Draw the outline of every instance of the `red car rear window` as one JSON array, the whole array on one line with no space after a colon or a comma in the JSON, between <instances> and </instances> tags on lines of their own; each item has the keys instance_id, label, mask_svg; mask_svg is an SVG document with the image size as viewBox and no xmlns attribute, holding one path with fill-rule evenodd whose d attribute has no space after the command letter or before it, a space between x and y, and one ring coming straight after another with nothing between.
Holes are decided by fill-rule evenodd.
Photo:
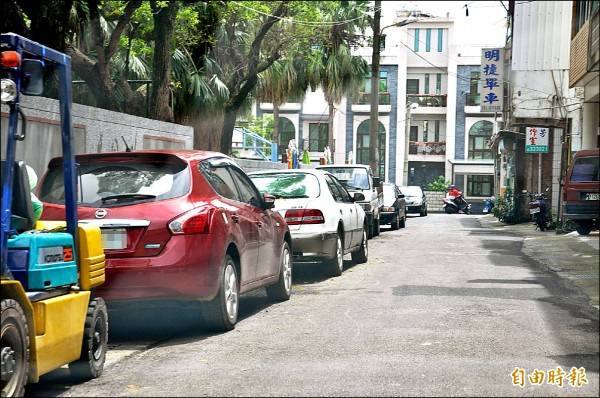
<instances>
[{"instance_id":1,"label":"red car rear window","mask_svg":"<svg viewBox=\"0 0 600 398\"><path fill-rule=\"evenodd\" d=\"M120 162L111 164L104 162L92 162L79 165L78 171L81 176L78 180L82 183L77 189L78 201L80 206L101 207L119 206L147 201L163 200L183 196L190 188L190 175L186 163L138 162ZM64 204L64 194L63 173L61 168L54 168L49 170L40 187L40 200L50 203L59 204Z\"/></svg>"}]
</instances>

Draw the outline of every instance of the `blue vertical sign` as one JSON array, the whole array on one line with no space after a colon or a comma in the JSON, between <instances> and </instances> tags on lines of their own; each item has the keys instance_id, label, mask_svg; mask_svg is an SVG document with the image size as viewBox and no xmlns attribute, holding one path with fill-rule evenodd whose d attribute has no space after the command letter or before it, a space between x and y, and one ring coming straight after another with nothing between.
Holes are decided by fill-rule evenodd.
<instances>
[{"instance_id":1,"label":"blue vertical sign","mask_svg":"<svg viewBox=\"0 0 600 398\"><path fill-rule=\"evenodd\" d=\"M480 101L480 112L501 112L503 109L503 81L504 49L482 49L481 71L480 73L482 85Z\"/></svg>"}]
</instances>

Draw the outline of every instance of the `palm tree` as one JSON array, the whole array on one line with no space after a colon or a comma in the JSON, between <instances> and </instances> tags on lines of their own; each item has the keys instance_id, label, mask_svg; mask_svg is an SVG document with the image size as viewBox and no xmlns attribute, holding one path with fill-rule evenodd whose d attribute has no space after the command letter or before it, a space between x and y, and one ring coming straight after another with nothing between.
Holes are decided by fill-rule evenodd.
<instances>
[{"instance_id":1,"label":"palm tree","mask_svg":"<svg viewBox=\"0 0 600 398\"><path fill-rule=\"evenodd\" d=\"M329 105L328 130L328 145L331 151L334 152L333 131L333 124L335 105L339 103L345 95L357 93L362 86L369 71L369 65L362 57L351 55L350 46L356 45L360 40L361 36L369 22L369 18L366 13L368 2L364 1L344 1L334 12L327 38L320 46L309 68L309 79L313 87L317 84L321 86L324 92L325 98Z\"/></svg>"},{"instance_id":2,"label":"palm tree","mask_svg":"<svg viewBox=\"0 0 600 398\"><path fill-rule=\"evenodd\" d=\"M274 125L272 141L279 145L279 109L282 104L286 102L290 97L301 101L305 96L308 85L308 80L306 74L306 65L302 58L297 59L285 59L276 61L271 67L259 74L259 78L256 89L258 99L273 104L273 111Z\"/></svg>"}]
</instances>

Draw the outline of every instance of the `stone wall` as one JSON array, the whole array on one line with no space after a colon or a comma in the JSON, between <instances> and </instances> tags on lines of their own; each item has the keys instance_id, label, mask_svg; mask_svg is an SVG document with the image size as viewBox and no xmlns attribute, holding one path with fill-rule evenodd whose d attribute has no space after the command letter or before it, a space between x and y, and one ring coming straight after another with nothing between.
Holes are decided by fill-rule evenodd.
<instances>
[{"instance_id":1,"label":"stone wall","mask_svg":"<svg viewBox=\"0 0 600 398\"><path fill-rule=\"evenodd\" d=\"M445 196L446 192L430 191L424 191L426 197L428 202L428 211L433 213L438 212L442 212L442 200Z\"/></svg>"}]
</instances>

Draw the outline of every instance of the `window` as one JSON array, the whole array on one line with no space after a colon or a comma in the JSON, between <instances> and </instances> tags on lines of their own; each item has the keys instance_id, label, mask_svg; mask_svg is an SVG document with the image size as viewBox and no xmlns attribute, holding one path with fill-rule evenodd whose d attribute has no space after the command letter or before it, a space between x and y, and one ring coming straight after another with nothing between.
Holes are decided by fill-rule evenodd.
<instances>
[{"instance_id":1,"label":"window","mask_svg":"<svg viewBox=\"0 0 600 398\"><path fill-rule=\"evenodd\" d=\"M418 29L414 29L414 52L418 52L419 50L419 29L417 28Z\"/></svg>"},{"instance_id":2,"label":"window","mask_svg":"<svg viewBox=\"0 0 600 398\"><path fill-rule=\"evenodd\" d=\"M428 125L429 121L428 120L424 120L423 123L423 142L428 142Z\"/></svg>"},{"instance_id":3,"label":"window","mask_svg":"<svg viewBox=\"0 0 600 398\"><path fill-rule=\"evenodd\" d=\"M418 126L410 126L409 141L415 142L418 141Z\"/></svg>"},{"instance_id":4,"label":"window","mask_svg":"<svg viewBox=\"0 0 600 398\"><path fill-rule=\"evenodd\" d=\"M434 132L435 136L434 141L436 142L440 142L440 122L441 121L437 120L435 122L435 130Z\"/></svg>"},{"instance_id":5,"label":"window","mask_svg":"<svg viewBox=\"0 0 600 398\"><path fill-rule=\"evenodd\" d=\"M328 123L309 123L309 151L316 152L324 151L325 148L328 144Z\"/></svg>"},{"instance_id":6,"label":"window","mask_svg":"<svg viewBox=\"0 0 600 398\"><path fill-rule=\"evenodd\" d=\"M480 94L481 90L480 73L479 71L473 71L470 73L469 92L466 103L467 106L480 106Z\"/></svg>"},{"instance_id":7,"label":"window","mask_svg":"<svg viewBox=\"0 0 600 398\"><path fill-rule=\"evenodd\" d=\"M426 52L430 52L431 50L431 28L427 28L426 31Z\"/></svg>"},{"instance_id":8,"label":"window","mask_svg":"<svg viewBox=\"0 0 600 398\"><path fill-rule=\"evenodd\" d=\"M380 35L380 50L384 50L385 49L386 39L386 35Z\"/></svg>"},{"instance_id":9,"label":"window","mask_svg":"<svg viewBox=\"0 0 600 398\"><path fill-rule=\"evenodd\" d=\"M407 89L406 90L407 94L419 94L419 80L417 79L407 79L407 81L406 85Z\"/></svg>"},{"instance_id":10,"label":"window","mask_svg":"<svg viewBox=\"0 0 600 398\"><path fill-rule=\"evenodd\" d=\"M428 73L425 74L424 87L424 94L429 94L429 86L430 74Z\"/></svg>"},{"instance_id":11,"label":"window","mask_svg":"<svg viewBox=\"0 0 600 398\"><path fill-rule=\"evenodd\" d=\"M441 84L442 78L441 80L442 75L440 74L436 74L436 94L439 95L441 94Z\"/></svg>"},{"instance_id":12,"label":"window","mask_svg":"<svg viewBox=\"0 0 600 398\"><path fill-rule=\"evenodd\" d=\"M295 139L295 128L293 124L289 119L284 117L279 117L278 140L278 156L281 157L281 154L286 153L290 140Z\"/></svg>"},{"instance_id":13,"label":"window","mask_svg":"<svg viewBox=\"0 0 600 398\"><path fill-rule=\"evenodd\" d=\"M388 71L380 71L379 92L379 105L390 105L390 96L388 90ZM365 78L364 93L372 93L371 86L371 76L373 75L369 72ZM370 103L368 97L362 97L368 100L367 102Z\"/></svg>"},{"instance_id":14,"label":"window","mask_svg":"<svg viewBox=\"0 0 600 398\"><path fill-rule=\"evenodd\" d=\"M492 195L493 190L494 176L492 175L467 175L467 188L466 192L467 196L475 196L488 197Z\"/></svg>"},{"instance_id":15,"label":"window","mask_svg":"<svg viewBox=\"0 0 600 398\"><path fill-rule=\"evenodd\" d=\"M379 93L388 92L388 87L387 83L388 73L387 71L380 71ZM365 78L365 87L364 92L372 92L371 87L371 77L372 75L370 71L367 76Z\"/></svg>"},{"instance_id":16,"label":"window","mask_svg":"<svg viewBox=\"0 0 600 398\"><path fill-rule=\"evenodd\" d=\"M469 149L468 147L469 154L468 159L493 159L492 152L488 145L489 140L493 132L493 124L488 121L478 121L469 129Z\"/></svg>"},{"instance_id":17,"label":"window","mask_svg":"<svg viewBox=\"0 0 600 398\"><path fill-rule=\"evenodd\" d=\"M357 132L356 163L363 164L370 164L369 152L370 144L370 120L365 120L358 126ZM385 146L386 138L385 129L382 123L378 122L378 139L379 137L378 153L380 169L380 176L382 181L384 181L385 173Z\"/></svg>"},{"instance_id":18,"label":"window","mask_svg":"<svg viewBox=\"0 0 600 398\"><path fill-rule=\"evenodd\" d=\"M438 46L437 50L438 52L442 52L443 50L443 30L444 29L440 28L438 30Z\"/></svg>"}]
</instances>

